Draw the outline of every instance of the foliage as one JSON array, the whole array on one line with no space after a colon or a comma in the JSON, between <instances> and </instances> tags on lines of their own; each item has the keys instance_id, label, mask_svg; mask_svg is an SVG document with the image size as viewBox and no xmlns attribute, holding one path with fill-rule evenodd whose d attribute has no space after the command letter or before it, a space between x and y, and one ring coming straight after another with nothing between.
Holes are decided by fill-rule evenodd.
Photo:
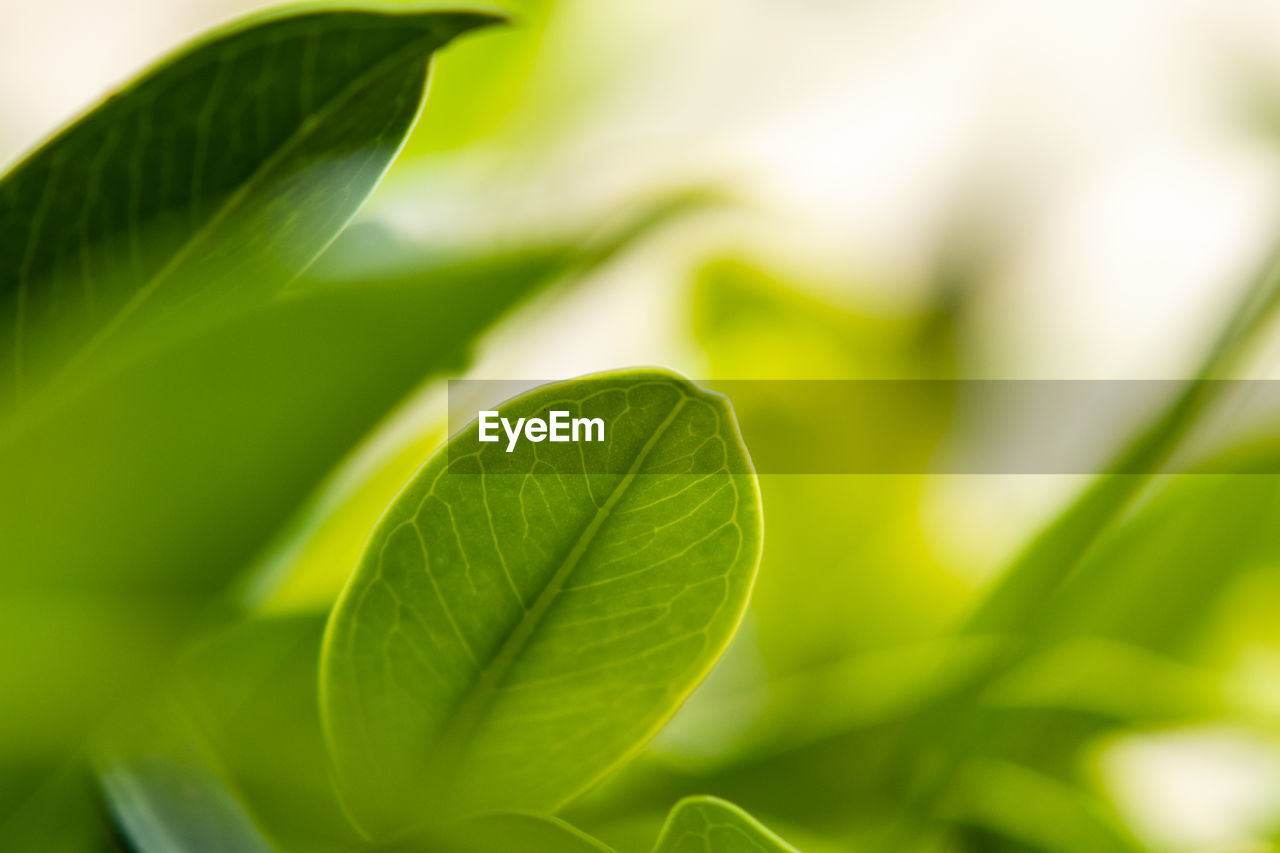
<instances>
[{"instance_id":1,"label":"foliage","mask_svg":"<svg viewBox=\"0 0 1280 853\"><path fill-rule=\"evenodd\" d=\"M1272 622L1277 556L1275 444L1224 448L1213 473L1160 474L1220 403L1217 384L1262 337L1279 301L1274 268L1264 269L1188 385L986 586L976 585L928 540L929 476L756 473L747 449L771 457L812 413L713 393L665 368L611 370L529 389L497 406L506 417L604 417L612 426L607 443L482 444L475 421L453 434L420 408L510 314L583 285L655 230L706 204L706 193L669 193L609 222L459 251L407 242L368 222L346 228L402 150L417 158L483 139L513 101L536 46L507 35L446 59L442 108L410 142L433 55L456 37L503 20L498 12L350 4L260 15L208 36L175 54L42 145L0 181L0 696L0 850L183 851L693 853L862 850L1137 851L1151 847L1099 773L1102 752L1132 733L1227 719L1273 732L1275 708L1231 682L1244 655L1280 646ZM965 276L943 267L935 300L895 316L838 302L740 257L705 264L680 319L714 377L952 380L963 362ZM966 400L945 380L887 425L869 417L837 425L843 441L878 448L923 470ZM554 4L527 3L526 26L538 33Z\"/></svg>"}]
</instances>

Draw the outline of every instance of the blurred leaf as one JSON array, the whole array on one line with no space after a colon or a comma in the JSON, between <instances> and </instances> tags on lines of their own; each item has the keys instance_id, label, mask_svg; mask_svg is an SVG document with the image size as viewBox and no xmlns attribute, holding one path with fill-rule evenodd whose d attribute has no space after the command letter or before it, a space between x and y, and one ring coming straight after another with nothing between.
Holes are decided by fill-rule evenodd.
<instances>
[{"instance_id":1,"label":"blurred leaf","mask_svg":"<svg viewBox=\"0 0 1280 853\"><path fill-rule=\"evenodd\" d=\"M43 853L117 853L122 849L113 837L111 822L103 807L96 779L77 764L69 762L59 771L47 773L43 767L24 773L10 766L0 771L0 851L39 851Z\"/></svg>"},{"instance_id":2,"label":"blurred leaf","mask_svg":"<svg viewBox=\"0 0 1280 853\"><path fill-rule=\"evenodd\" d=\"M1174 723L1221 714L1230 708L1220 679L1213 674L1136 647L1092 637L1082 637L1055 644L1015 669L989 690L983 701L1000 706L1072 709L1104 715L1121 725Z\"/></svg>"},{"instance_id":3,"label":"blurred leaf","mask_svg":"<svg viewBox=\"0 0 1280 853\"><path fill-rule=\"evenodd\" d=\"M88 749L105 804L129 849L141 853L212 853L225 850L271 853L277 849L257 824L228 777L221 761L193 716L190 700L174 683L141 694L133 704L114 715L98 731ZM236 661L243 673L217 685L231 688L224 704L239 704L253 698L245 687L261 670L275 667L279 652L266 643L261 650L267 663ZM305 763L295 766L282 765L276 773L300 773L309 769ZM275 755L292 759L277 749Z\"/></svg>"},{"instance_id":4,"label":"blurred leaf","mask_svg":"<svg viewBox=\"0 0 1280 853\"><path fill-rule=\"evenodd\" d=\"M1024 626L1016 644L974 671L926 720L916 737L920 749L949 750L949 765L922 788L921 802L936 800L949 785L970 789L973 783L947 779L974 756L988 754L994 747L980 731L996 727L991 715L1002 706L1074 709L1104 716L1104 728L1178 723L1244 711L1220 675L1198 667L1193 655L1220 598L1248 571L1274 564L1277 542L1274 532L1280 501L1280 478L1263 475L1189 474L1158 479L1154 494L1098 536L1055 594L1038 604L1039 621ZM1092 730L1074 733L1060 729L1018 758L1032 764L1049 751L1081 752L1099 732ZM1007 736L1037 731L1034 717L1021 717L999 723Z\"/></svg>"},{"instance_id":5,"label":"blurred leaf","mask_svg":"<svg viewBox=\"0 0 1280 853\"><path fill-rule=\"evenodd\" d=\"M875 850L875 840L904 790L901 742L904 725L901 720L881 720L866 727L815 741L806 739L783 750L746 752L740 759L704 766L665 756L645 754L566 811L568 821L626 853L647 850L673 798L682 798L710 790L749 809L766 811L786 837L805 850ZM735 723L732 707L723 716L725 726ZM894 848L915 851L915 847Z\"/></svg>"},{"instance_id":6,"label":"blurred leaf","mask_svg":"<svg viewBox=\"0 0 1280 853\"><path fill-rule=\"evenodd\" d=\"M366 830L381 836L420 822L496 810L555 809L605 774L654 733L719 656L739 621L759 558L760 524L756 484L726 401L667 373L636 371L590 377L535 390L501 407L505 417L544 415L549 404L609 423L607 444L520 445L510 454L502 444L480 445L474 422L427 463L380 522L330 622L322 666L322 707L343 797Z\"/></svg>"},{"instance_id":7,"label":"blurred leaf","mask_svg":"<svg viewBox=\"0 0 1280 853\"><path fill-rule=\"evenodd\" d=\"M130 692L172 653L172 638L194 628L193 620L298 508L328 470L420 380L461 363L475 336L559 269L559 259L527 259L428 282L417 280L360 283L296 293L135 359L104 360L77 369L78 381L66 393L0 427L0 566L7 594L0 598L0 644L27 652L0 661L0 692L14 699L0 704L0 755L7 749L40 750L76 736L114 698Z\"/></svg>"},{"instance_id":8,"label":"blurred leaf","mask_svg":"<svg viewBox=\"0 0 1280 853\"><path fill-rule=\"evenodd\" d=\"M523 853L614 853L610 848L555 817L520 813L499 813L470 818L439 829L429 836L377 847L378 853L509 853L514 850Z\"/></svg>"},{"instance_id":9,"label":"blurred leaf","mask_svg":"<svg viewBox=\"0 0 1280 853\"><path fill-rule=\"evenodd\" d=\"M113 761L101 773L102 784L112 810L137 853L218 853L223 850L241 853L273 853L274 848L261 836L235 799L211 776L189 767L179 767L164 760L139 759Z\"/></svg>"},{"instance_id":10,"label":"blurred leaf","mask_svg":"<svg viewBox=\"0 0 1280 853\"><path fill-rule=\"evenodd\" d=\"M183 660L176 702L205 743L249 815L282 850L336 851L362 850L367 844L344 816L332 782L318 711L316 677L325 618L317 613L248 620L199 643ZM556 818L525 814L484 815L435 829L431 835L376 847L380 853L505 853L514 849L531 853L599 853L608 849Z\"/></svg>"},{"instance_id":11,"label":"blurred leaf","mask_svg":"<svg viewBox=\"0 0 1280 853\"><path fill-rule=\"evenodd\" d=\"M1192 381L1141 434L1112 462L1107 471L1035 538L1003 574L969 621L968 630L979 632L1026 631L1044 617L1045 605L1074 571L1091 548L1179 446L1222 392L1222 383L1213 382L1249 352L1280 307L1280 255L1268 259L1225 324Z\"/></svg>"},{"instance_id":12,"label":"blurred leaf","mask_svg":"<svg viewBox=\"0 0 1280 853\"><path fill-rule=\"evenodd\" d=\"M717 768L727 772L731 767L791 751L852 730L877 727L908 716L925 704L943 694L992 653L992 642L981 638L945 638L853 654L832 663L763 679L756 673L733 679L732 658L727 658L662 733L652 751L706 771Z\"/></svg>"},{"instance_id":13,"label":"blurred leaf","mask_svg":"<svg viewBox=\"0 0 1280 853\"><path fill-rule=\"evenodd\" d=\"M1061 853L1138 853L1146 849L1128 834L1102 804L1085 792L1074 789L1052 778L1007 762L982 761L969 768L961 819L980 823L1007 837L1029 844L1033 849Z\"/></svg>"},{"instance_id":14,"label":"blurred leaf","mask_svg":"<svg viewBox=\"0 0 1280 853\"><path fill-rule=\"evenodd\" d=\"M336 601L357 563L367 538L380 517L428 456L442 443L446 436L442 420L394 437L384 445L374 437L333 473L268 549L263 560L251 570L249 606L262 613L314 612L325 613Z\"/></svg>"},{"instance_id":15,"label":"blurred leaf","mask_svg":"<svg viewBox=\"0 0 1280 853\"><path fill-rule=\"evenodd\" d=\"M950 316L927 311L876 314L826 294L817 283L804 290L799 283L741 260L726 257L707 264L698 274L692 309L694 331L707 351L719 378L782 379L936 379L953 373L949 326ZM927 434L932 425L925 424L919 428Z\"/></svg>"},{"instance_id":16,"label":"blurred leaf","mask_svg":"<svg viewBox=\"0 0 1280 853\"><path fill-rule=\"evenodd\" d=\"M1277 522L1280 518L1280 477L1265 475L1186 474L1162 480L1158 493L1100 543L1085 559L1054 601L1053 609L1037 628L1037 644L1047 645L1064 638L1093 635L1139 645L1158 653L1185 658L1191 653L1216 600L1243 574L1263 566L1273 565L1280 550Z\"/></svg>"},{"instance_id":17,"label":"blurred leaf","mask_svg":"<svg viewBox=\"0 0 1280 853\"><path fill-rule=\"evenodd\" d=\"M795 849L737 806L713 797L703 796L684 799L673 808L653 853L789 853L795 853Z\"/></svg>"},{"instance_id":18,"label":"blurred leaf","mask_svg":"<svg viewBox=\"0 0 1280 853\"><path fill-rule=\"evenodd\" d=\"M256 18L205 38L168 60L79 120L17 166L0 186L0 336L13 360L5 374L20 388L36 373L88 355L105 339L144 316L217 292L250 286L272 294L300 272L326 247L372 191L399 149L419 110L431 53L462 32L500 20L491 13L349 10Z\"/></svg>"},{"instance_id":19,"label":"blurred leaf","mask_svg":"<svg viewBox=\"0 0 1280 853\"><path fill-rule=\"evenodd\" d=\"M202 741L256 825L283 850L348 851L360 848L363 839L344 816L332 779L320 721L316 683L325 618L320 613L297 616L247 620L203 640L183 656L172 700L183 721Z\"/></svg>"},{"instance_id":20,"label":"blurred leaf","mask_svg":"<svg viewBox=\"0 0 1280 853\"><path fill-rule=\"evenodd\" d=\"M915 732L909 736L919 754L941 750L942 759L928 761L897 819L898 833L909 833L924 822L955 784L961 768L986 748L986 737L973 734L991 729L979 700L982 693L1040 649L1043 631L1063 619L1065 599L1074 614L1092 612L1100 597L1091 587L1085 597L1060 595L1079 575L1081 567L1104 541L1222 393L1223 383L1211 381L1229 371L1256 343L1280 306L1280 256L1269 258L1225 324L1192 381L1115 458L1104 473L1042 530L1007 568L961 628L964 634L1001 636L1006 642L1005 650L971 672L940 701L920 714Z\"/></svg>"}]
</instances>

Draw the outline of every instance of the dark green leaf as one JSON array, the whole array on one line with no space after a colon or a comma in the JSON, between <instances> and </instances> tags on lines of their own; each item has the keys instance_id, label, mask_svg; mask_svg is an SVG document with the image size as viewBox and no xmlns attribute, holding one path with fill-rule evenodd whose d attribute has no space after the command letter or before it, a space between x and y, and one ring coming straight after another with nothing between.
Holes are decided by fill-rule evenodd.
<instances>
[{"instance_id":1,"label":"dark green leaf","mask_svg":"<svg viewBox=\"0 0 1280 853\"><path fill-rule=\"evenodd\" d=\"M10 764L0 772L0 851L40 851L44 853L120 853L113 839L113 827L101 801L101 792L96 777L76 763L68 762L61 770L50 773L43 768L31 768L26 772Z\"/></svg>"},{"instance_id":2,"label":"dark green leaf","mask_svg":"<svg viewBox=\"0 0 1280 853\"><path fill-rule=\"evenodd\" d=\"M52 139L16 167L0 184L0 364L4 368L1 389L30 384L31 376L89 354L105 339L144 316L204 297L246 287L270 295L303 270L333 239L372 191L402 144L420 108L431 54L458 34L499 20L493 13L424 11L410 7L397 11L358 8L259 18L211 35L161 64Z\"/></svg>"}]
</instances>

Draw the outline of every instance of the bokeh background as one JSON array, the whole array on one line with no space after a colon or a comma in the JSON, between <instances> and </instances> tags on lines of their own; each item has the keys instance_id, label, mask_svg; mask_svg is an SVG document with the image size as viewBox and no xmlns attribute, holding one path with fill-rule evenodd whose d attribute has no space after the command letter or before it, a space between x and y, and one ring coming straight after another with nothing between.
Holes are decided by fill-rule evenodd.
<instances>
[{"instance_id":1,"label":"bokeh background","mask_svg":"<svg viewBox=\"0 0 1280 853\"><path fill-rule=\"evenodd\" d=\"M538 297L484 340L466 377L500 379L561 378L614 367L659 364L698 378L771 379L879 378L1186 379L1280 236L1280 5L1262 0L646 0L509 0L519 25L460 43L439 60L426 112L408 147L355 226L421 252L472 256L590 234L596 225L675 193L702 192L704 200L587 276ZM904 674L938 665L939 643L1034 532L1083 486L1084 476L777 477L765 478L766 556L752 613L722 666L639 763L576 809L579 821L621 847L652 832L635 811L708 786L733 797L808 849L847 849L893 804L893 724L924 688ZM1094 818L1141 849L1168 851L1280 850L1280 567L1274 542L1235 560L1228 545L1279 538L1265 491L1254 485L1171 483L1151 500L1174 506L1097 560L1142 568L1136 579L1075 593L1081 627L1038 681L1009 687L998 726L1027 736L970 768L943 812L966 830L962 849L1112 850L1091 834ZM138 70L204 29L264 5L246 0L6 0L0 38L0 162L10 162ZM385 425L373 446L395 450L387 484L438 441L443 389L428 387ZM929 448L938 425L868 419L849 430L883 431ZM1261 346L1235 375L1271 379L1280 345ZM323 603L332 578L278 595L275 607ZM1218 509L1202 542L1180 535L1185 523Z\"/></svg>"}]
</instances>

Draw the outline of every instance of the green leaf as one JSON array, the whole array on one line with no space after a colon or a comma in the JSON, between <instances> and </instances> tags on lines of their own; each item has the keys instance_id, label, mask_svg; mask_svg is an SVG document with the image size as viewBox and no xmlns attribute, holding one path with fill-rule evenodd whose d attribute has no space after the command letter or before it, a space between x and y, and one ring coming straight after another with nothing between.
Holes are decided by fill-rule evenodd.
<instances>
[{"instance_id":1,"label":"green leaf","mask_svg":"<svg viewBox=\"0 0 1280 853\"><path fill-rule=\"evenodd\" d=\"M967 780L959 810L966 820L987 828L1005 839L1048 853L1144 853L1148 849L1134 839L1096 795L1034 770L1001 760L987 759L974 762L966 771Z\"/></svg>"},{"instance_id":2,"label":"green leaf","mask_svg":"<svg viewBox=\"0 0 1280 853\"><path fill-rule=\"evenodd\" d=\"M964 628L971 632L1010 632L1016 634L1032 631L1051 606L1055 594L1077 569L1084 558L1170 458L1201 419L1221 397L1224 383L1211 381L1227 375L1249 353L1280 310L1280 249L1265 261L1202 360L1195 376L1155 419L1120 452L1102 475L1027 545L989 591Z\"/></svg>"},{"instance_id":3,"label":"green leaf","mask_svg":"<svg viewBox=\"0 0 1280 853\"><path fill-rule=\"evenodd\" d=\"M0 369L0 401L10 383L21 390L35 375L86 356L102 342L146 316L172 314L174 307L239 289L272 295L311 263L361 206L398 152L421 106L430 55L460 33L500 20L493 13L352 8L253 19L207 37L159 65L46 143L0 182Z\"/></svg>"},{"instance_id":4,"label":"green leaf","mask_svg":"<svg viewBox=\"0 0 1280 853\"><path fill-rule=\"evenodd\" d=\"M1275 522L1280 506L1280 479L1273 476L1194 473L1162 480L1150 500L1097 544L1067 581L1038 629L1037 644L1044 646L1078 636L1107 637L1180 658L1194 659L1193 649L1225 593L1248 571L1274 565L1278 541ZM1150 606L1155 590L1159 590L1159 607Z\"/></svg>"},{"instance_id":5,"label":"green leaf","mask_svg":"<svg viewBox=\"0 0 1280 853\"><path fill-rule=\"evenodd\" d=\"M214 832L233 831L248 820L280 849L322 853L365 849L364 842L345 817L332 784L316 701L316 672L325 620L320 614L306 614L247 620L199 642L181 659L180 672L169 699L176 714L163 722L184 733L190 731L207 749L225 783L192 769L190 760L180 771L161 765L145 776L135 772L112 780L126 783L132 795L125 803L135 812L152 812L169 823L182 821L188 838L211 838ZM379 853L579 853L611 853L608 848L560 820L545 816L507 813L485 815L434 829L430 834L378 847ZM205 822L190 821L174 809L169 793L148 783L166 773L200 794L209 811ZM151 727L148 733L171 744L179 739ZM226 806L230 797L240 801L234 810Z\"/></svg>"},{"instance_id":6,"label":"green leaf","mask_svg":"<svg viewBox=\"0 0 1280 853\"><path fill-rule=\"evenodd\" d=\"M240 853L273 853L274 849L258 831L237 801L212 775L190 767L181 767L163 760L143 759L111 762L101 773L102 786L111 809L137 853L203 853L224 850Z\"/></svg>"},{"instance_id":7,"label":"green leaf","mask_svg":"<svg viewBox=\"0 0 1280 853\"><path fill-rule=\"evenodd\" d=\"M276 848L250 814L198 726L194 722L180 690L158 690L139 697L137 702L102 725L88 749L100 789L101 801L112 816L117 833L128 841L128 849L142 853L203 853L228 849L248 853L273 853ZM258 668L243 667L242 682L275 665L278 651L265 645L263 651L267 662ZM245 691L233 683L227 703L245 699ZM293 772L306 772L305 764Z\"/></svg>"},{"instance_id":8,"label":"green leaf","mask_svg":"<svg viewBox=\"0 0 1280 853\"><path fill-rule=\"evenodd\" d=\"M474 422L428 462L383 517L330 621L322 664L321 694L327 734L343 796L362 827L376 835L398 832L410 824L492 811L554 811L626 758L660 727L718 658L741 618L758 562L761 540L758 488L727 401L664 371L636 371L600 375L536 389L501 406L504 418L544 416L550 407L607 421L606 443L521 444L509 454L503 444L480 444Z\"/></svg>"},{"instance_id":9,"label":"green leaf","mask_svg":"<svg viewBox=\"0 0 1280 853\"><path fill-rule=\"evenodd\" d=\"M8 766L0 776L0 850L37 850L43 853L119 853L111 837L110 820L102 808L100 787L96 778L77 763L69 763L60 770L52 773L36 771L23 773L18 767Z\"/></svg>"},{"instance_id":10,"label":"green leaf","mask_svg":"<svg viewBox=\"0 0 1280 853\"><path fill-rule=\"evenodd\" d=\"M320 613L280 618L249 619L202 640L182 656L171 700L183 723L191 729L212 754L222 775L256 825L282 849L337 853L361 848L361 837L345 817L331 779L319 715L316 678L325 619Z\"/></svg>"},{"instance_id":11,"label":"green leaf","mask_svg":"<svg viewBox=\"0 0 1280 853\"><path fill-rule=\"evenodd\" d=\"M1208 412L1220 401L1225 383L1212 381L1229 374L1250 352L1280 310L1280 253L1273 252L1251 283L1203 359L1197 373L1146 428L1135 436L1111 462L1106 471L1031 540L993 585L960 629L961 634L1001 636L1007 646L961 680L938 705L919 718L914 738L918 746L949 739L950 745L943 760L930 760L898 823L902 827L917 826L953 786L960 768L968 758L981 751L982 739L971 732L991 730L974 699L1038 650L1049 632L1062 624L1062 605L1075 608L1082 602L1077 578L1117 529L1119 523ZM1083 600L1090 611L1107 598L1089 586Z\"/></svg>"},{"instance_id":12,"label":"green leaf","mask_svg":"<svg viewBox=\"0 0 1280 853\"><path fill-rule=\"evenodd\" d=\"M50 395L0 426L0 514L7 521L0 542L0 644L29 652L0 659L0 749L63 749L110 705L156 673L193 620L273 536L335 464L420 381L463 362L473 339L513 305L557 275L562 263L538 256L425 280L360 282L290 295L127 363L89 363L75 371L80 380L64 395Z\"/></svg>"},{"instance_id":13,"label":"green leaf","mask_svg":"<svg viewBox=\"0 0 1280 853\"><path fill-rule=\"evenodd\" d=\"M681 800L671 811L653 853L796 853L796 849L784 841L742 809L728 802L709 796L696 796Z\"/></svg>"}]
</instances>

